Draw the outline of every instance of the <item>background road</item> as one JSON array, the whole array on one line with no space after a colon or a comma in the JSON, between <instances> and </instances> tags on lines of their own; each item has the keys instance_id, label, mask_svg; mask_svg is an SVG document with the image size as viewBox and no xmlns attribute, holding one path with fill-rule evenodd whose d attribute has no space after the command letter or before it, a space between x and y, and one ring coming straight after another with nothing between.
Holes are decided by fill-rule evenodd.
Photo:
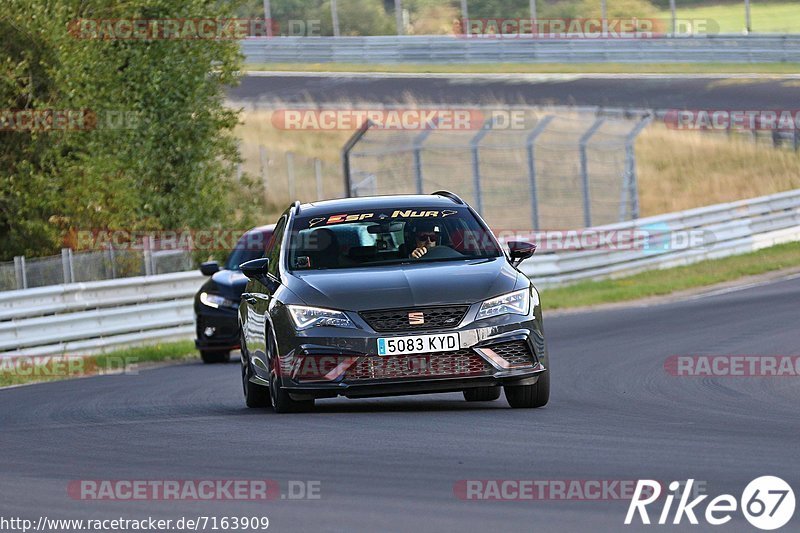
<instances>
[{"instance_id":1,"label":"background road","mask_svg":"<svg viewBox=\"0 0 800 533\"><path fill-rule=\"evenodd\" d=\"M740 493L749 480L767 473L785 478L800 496L800 461L798 457L800 378L677 378L666 373L662 363L671 354L800 354L800 278L662 305L545 317L554 375L551 404L541 410L511 410L504 401L469 405L457 394L378 399L320 401L315 413L288 415L245 409L241 396L238 365L204 366L198 362L143 371L137 375L107 376L0 390L0 444L2 451L0 516L97 518L198 515L268 515L273 531L631 531L657 528L623 527L626 502L539 501L517 502L462 501L454 497L453 484L461 479L613 479L706 480L709 494ZM321 480L322 498L316 501L228 502L85 502L69 499L66 484L75 479L201 479L230 479ZM713 531L752 531L741 517ZM786 530L798 529L800 510ZM704 531L684 524L681 530Z\"/></svg>"},{"instance_id":2,"label":"background road","mask_svg":"<svg viewBox=\"0 0 800 533\"><path fill-rule=\"evenodd\" d=\"M358 74L293 75L285 73L265 75L245 75L240 85L229 91L228 98L236 102L263 103L278 100L289 103L359 101L389 104L412 100L418 103L473 104L564 105L667 109L677 108L700 109L759 110L797 109L800 96L800 81L794 78L755 78L715 76L704 77L672 75L562 75L464 76L437 75L433 76Z\"/></svg>"}]
</instances>

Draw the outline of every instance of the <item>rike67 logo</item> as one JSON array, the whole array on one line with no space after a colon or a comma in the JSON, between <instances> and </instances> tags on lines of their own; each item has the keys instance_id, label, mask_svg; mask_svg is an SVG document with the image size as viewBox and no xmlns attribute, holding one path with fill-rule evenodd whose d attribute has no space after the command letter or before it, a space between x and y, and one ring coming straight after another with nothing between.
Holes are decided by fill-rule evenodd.
<instances>
[{"instance_id":1,"label":"rike67 logo","mask_svg":"<svg viewBox=\"0 0 800 533\"><path fill-rule=\"evenodd\" d=\"M762 476L751 481L745 488L739 500L729 494L719 495L707 502L704 513L701 513L701 504L709 495L700 495L690 500L694 480L690 479L684 484L677 481L671 482L668 487L669 491L655 523L662 525L669 523L676 525L685 517L690 524L698 525L698 514L710 525L722 525L730 521L739 508L744 516L751 525L762 530L775 530L787 524L792 518L795 508L795 495L790 485L780 478L772 476ZM637 513L642 524L651 524L648 506L655 503L661 497L662 489L661 484L654 480L638 480L624 523L628 525L632 524ZM672 506L675 499L679 500L672 514ZM682 492L678 493L682 486Z\"/></svg>"}]
</instances>

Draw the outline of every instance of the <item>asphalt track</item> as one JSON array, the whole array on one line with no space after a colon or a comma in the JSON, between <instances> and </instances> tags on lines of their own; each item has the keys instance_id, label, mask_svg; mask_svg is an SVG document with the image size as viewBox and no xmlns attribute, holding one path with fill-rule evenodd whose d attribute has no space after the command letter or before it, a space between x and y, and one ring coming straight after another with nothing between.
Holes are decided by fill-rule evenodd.
<instances>
[{"instance_id":1,"label":"asphalt track","mask_svg":"<svg viewBox=\"0 0 800 533\"><path fill-rule=\"evenodd\" d=\"M749 480L772 473L800 489L798 449L800 389L798 378L682 378L670 376L662 366L670 354L800 354L800 277L714 295L657 305L553 316L546 320L553 375L551 404L540 410L511 410L504 401L469 405L456 394L377 399L320 401L314 414L279 415L243 407L238 365L205 366L197 362L142 371L137 375L105 376L0 390L0 448L2 452L0 516L83 518L266 515L271 519L270 531L600 531L711 530L702 526L623 527L627 503L620 501L463 501L454 497L454 482L465 479L626 480L649 478L667 481L691 478L706 481L709 494L731 493L738 497ZM70 499L65 488L71 479L230 479L321 480L321 499L308 501L232 502L90 502ZM753 530L738 513L732 523L712 529L718 532ZM798 530L800 511L784 530Z\"/></svg>"},{"instance_id":2,"label":"asphalt track","mask_svg":"<svg viewBox=\"0 0 800 533\"><path fill-rule=\"evenodd\" d=\"M239 86L229 90L228 96L231 101L254 104L280 101L288 103L354 101L394 104L412 100L419 103L460 104L484 104L598 106L617 108L680 109L767 110L797 109L800 98L800 82L794 77L666 75L516 75L502 76L460 75L395 75L336 73L321 74L263 73L246 75Z\"/></svg>"}]
</instances>

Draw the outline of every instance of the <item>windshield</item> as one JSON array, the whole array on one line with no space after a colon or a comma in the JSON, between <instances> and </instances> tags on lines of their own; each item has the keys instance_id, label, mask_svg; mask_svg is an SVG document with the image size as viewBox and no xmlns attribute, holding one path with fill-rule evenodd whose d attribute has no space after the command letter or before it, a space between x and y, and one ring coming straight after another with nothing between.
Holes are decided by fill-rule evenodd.
<instances>
[{"instance_id":1,"label":"windshield","mask_svg":"<svg viewBox=\"0 0 800 533\"><path fill-rule=\"evenodd\" d=\"M239 270L239 265L245 262L255 259L263 257L270 233L266 232L252 231L243 235L238 241L226 260L225 268L231 270Z\"/></svg>"},{"instance_id":2,"label":"windshield","mask_svg":"<svg viewBox=\"0 0 800 533\"><path fill-rule=\"evenodd\" d=\"M468 209L417 208L413 209L398 208L392 209L334 213L310 217L298 217L294 222L289 243L289 269L294 270L311 270L376 266L408 262L446 261L497 257L503 254L491 234L484 229Z\"/></svg>"}]
</instances>

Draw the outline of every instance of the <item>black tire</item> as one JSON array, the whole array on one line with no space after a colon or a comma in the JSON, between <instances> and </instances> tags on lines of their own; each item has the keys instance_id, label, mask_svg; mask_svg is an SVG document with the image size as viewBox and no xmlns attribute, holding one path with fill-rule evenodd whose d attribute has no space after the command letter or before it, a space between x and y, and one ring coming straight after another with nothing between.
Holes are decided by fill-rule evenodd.
<instances>
[{"instance_id":1,"label":"black tire","mask_svg":"<svg viewBox=\"0 0 800 533\"><path fill-rule=\"evenodd\" d=\"M248 408L266 408L271 406L271 399L268 387L251 382L252 372L248 359L242 352L242 380L245 402Z\"/></svg>"},{"instance_id":2,"label":"black tire","mask_svg":"<svg viewBox=\"0 0 800 533\"><path fill-rule=\"evenodd\" d=\"M464 399L469 402L490 401L496 400L500 397L501 391L501 386L489 386L485 387L481 387L463 390Z\"/></svg>"},{"instance_id":3,"label":"black tire","mask_svg":"<svg viewBox=\"0 0 800 533\"><path fill-rule=\"evenodd\" d=\"M536 384L531 385L513 386L505 386L504 389L506 398L509 404L513 408L537 408L545 406L549 400L549 392L550 386L549 371L545 371L539 378Z\"/></svg>"},{"instance_id":4,"label":"black tire","mask_svg":"<svg viewBox=\"0 0 800 533\"><path fill-rule=\"evenodd\" d=\"M270 372L269 379L269 393L272 407L275 413L293 413L307 411L313 409L314 403L314 399L298 401L291 398L287 392L279 386L278 381L277 374L274 367L274 363L276 359L274 341L268 337L267 340L268 344Z\"/></svg>"},{"instance_id":5,"label":"black tire","mask_svg":"<svg viewBox=\"0 0 800 533\"><path fill-rule=\"evenodd\" d=\"M212 364L227 363L230 359L230 351L219 350L221 351L201 351L200 353L202 361L206 364Z\"/></svg>"},{"instance_id":6,"label":"black tire","mask_svg":"<svg viewBox=\"0 0 800 533\"><path fill-rule=\"evenodd\" d=\"M291 413L304 412L313 409L315 403L314 399L304 400L300 401L294 400L289 396L288 392L278 386L277 381L277 376L271 371L269 392L271 400L272 407L275 413L283 414L284 413Z\"/></svg>"}]
</instances>

